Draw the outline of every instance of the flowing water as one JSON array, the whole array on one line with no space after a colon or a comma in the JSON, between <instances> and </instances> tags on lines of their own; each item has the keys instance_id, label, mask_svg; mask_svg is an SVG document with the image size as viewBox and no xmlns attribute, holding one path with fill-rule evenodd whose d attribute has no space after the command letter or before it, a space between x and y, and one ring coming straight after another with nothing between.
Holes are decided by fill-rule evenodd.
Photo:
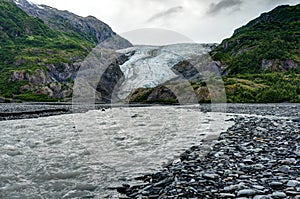
<instances>
[{"instance_id":1,"label":"flowing water","mask_svg":"<svg viewBox=\"0 0 300 199\"><path fill-rule=\"evenodd\" d=\"M227 129L233 123L225 121L229 118L223 113L204 113L193 107L182 107L155 106L151 107L119 107L108 109L104 111L96 110L80 113L42 118L5 121L0 122L0 198L108 198L118 198L118 193L107 188L131 182L132 178L161 169L163 165L175 159L181 153L190 147L197 144L208 135L215 135Z\"/></svg>"}]
</instances>

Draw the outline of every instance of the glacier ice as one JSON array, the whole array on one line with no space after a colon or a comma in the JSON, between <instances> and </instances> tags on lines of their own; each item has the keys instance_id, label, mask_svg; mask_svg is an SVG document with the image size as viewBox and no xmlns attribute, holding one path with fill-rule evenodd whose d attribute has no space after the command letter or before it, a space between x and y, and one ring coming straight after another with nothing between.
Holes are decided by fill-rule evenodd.
<instances>
[{"instance_id":1,"label":"glacier ice","mask_svg":"<svg viewBox=\"0 0 300 199\"><path fill-rule=\"evenodd\" d=\"M120 67L125 76L125 80L118 92L118 97L121 99L125 99L134 89L141 88L152 88L165 82L178 76L172 71L172 67L181 61L189 59L195 56L207 55L210 50L212 45L204 44L198 44L194 43L192 44L175 44L163 46L153 46L141 45L133 47L127 49L123 49L118 51L120 53L128 53L134 51L134 55L130 57L130 59L122 65Z\"/></svg>"}]
</instances>

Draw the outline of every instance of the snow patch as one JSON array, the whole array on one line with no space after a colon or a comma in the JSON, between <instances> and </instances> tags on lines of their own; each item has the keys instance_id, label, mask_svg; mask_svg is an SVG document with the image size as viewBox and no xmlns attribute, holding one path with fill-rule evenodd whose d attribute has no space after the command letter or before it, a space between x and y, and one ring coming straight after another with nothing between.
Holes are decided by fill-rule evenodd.
<instances>
[{"instance_id":1,"label":"snow patch","mask_svg":"<svg viewBox=\"0 0 300 199\"><path fill-rule=\"evenodd\" d=\"M27 2L31 5L36 5L34 3L28 0Z\"/></svg>"},{"instance_id":2,"label":"snow patch","mask_svg":"<svg viewBox=\"0 0 300 199\"><path fill-rule=\"evenodd\" d=\"M21 5L22 4L18 1L20 0L14 0L14 1L17 5Z\"/></svg>"},{"instance_id":3,"label":"snow patch","mask_svg":"<svg viewBox=\"0 0 300 199\"><path fill-rule=\"evenodd\" d=\"M34 6L36 5L32 2L28 0L26 1L14 0L15 4L23 6L26 6L27 3L32 6Z\"/></svg>"},{"instance_id":4,"label":"snow patch","mask_svg":"<svg viewBox=\"0 0 300 199\"><path fill-rule=\"evenodd\" d=\"M38 4L39 5L35 5L40 9L45 9L42 5Z\"/></svg>"}]
</instances>

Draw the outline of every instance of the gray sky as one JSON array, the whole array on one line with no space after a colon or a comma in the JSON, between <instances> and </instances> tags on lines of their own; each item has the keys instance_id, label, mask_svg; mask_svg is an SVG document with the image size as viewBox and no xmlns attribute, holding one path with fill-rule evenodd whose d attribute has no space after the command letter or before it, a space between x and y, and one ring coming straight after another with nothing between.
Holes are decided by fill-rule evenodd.
<instances>
[{"instance_id":1,"label":"gray sky","mask_svg":"<svg viewBox=\"0 0 300 199\"><path fill-rule=\"evenodd\" d=\"M153 33L160 33L161 30L155 31L147 31L151 28L166 29L173 34L174 40L167 37L164 38L168 41L159 41L159 43L176 43L176 38L178 38L178 42L190 41L190 40L201 43L219 43L224 39L231 36L234 30L260 15L263 12L269 11L279 5L286 4L295 5L300 3L300 0L30 0L35 3L48 5L63 10L68 10L76 14L83 16L92 15L111 26L114 31L124 36L134 43L158 44L144 36L137 36L146 31L149 36Z\"/></svg>"}]
</instances>

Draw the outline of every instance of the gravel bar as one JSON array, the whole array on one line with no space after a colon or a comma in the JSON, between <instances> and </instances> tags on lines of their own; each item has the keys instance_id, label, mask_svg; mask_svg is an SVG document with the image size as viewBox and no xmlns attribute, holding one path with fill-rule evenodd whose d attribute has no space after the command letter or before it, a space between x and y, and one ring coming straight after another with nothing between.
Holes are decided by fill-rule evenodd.
<instances>
[{"instance_id":1,"label":"gravel bar","mask_svg":"<svg viewBox=\"0 0 300 199\"><path fill-rule=\"evenodd\" d=\"M144 181L139 184L135 185L124 184L116 189L124 196L119 198L143 198L147 199L162 198L250 198L258 199L279 198L300 198L300 146L299 119L272 119L265 117L243 116L237 116L235 119L236 124L225 132L221 133L218 140L208 140L204 141L198 146L193 146L181 155L180 158L167 166L159 172L152 174L143 176L136 179L136 180ZM207 146L212 146L208 151Z\"/></svg>"},{"instance_id":2,"label":"gravel bar","mask_svg":"<svg viewBox=\"0 0 300 199\"><path fill-rule=\"evenodd\" d=\"M38 104L25 104L19 103L21 104L0 104L0 121L7 120L25 119L32 118L45 117L64 114L71 113L72 107L71 105L58 105Z\"/></svg>"}]
</instances>

